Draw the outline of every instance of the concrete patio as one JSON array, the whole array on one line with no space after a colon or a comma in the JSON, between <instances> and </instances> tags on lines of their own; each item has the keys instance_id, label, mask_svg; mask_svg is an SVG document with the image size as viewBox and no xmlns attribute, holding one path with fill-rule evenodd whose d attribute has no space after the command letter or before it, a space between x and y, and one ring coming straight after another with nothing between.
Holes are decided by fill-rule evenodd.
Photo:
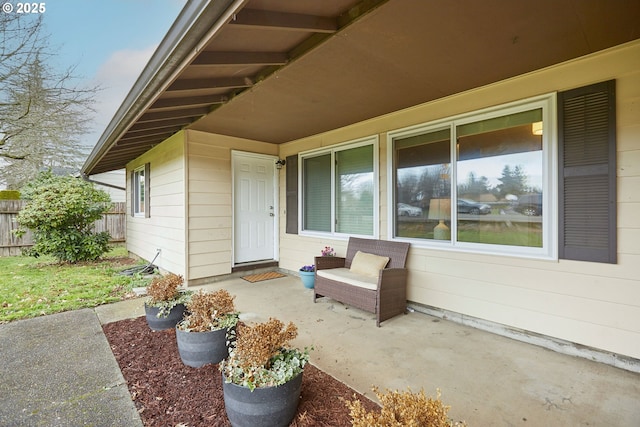
<instances>
[{"instance_id":1,"label":"concrete patio","mask_svg":"<svg viewBox=\"0 0 640 427\"><path fill-rule=\"evenodd\" d=\"M566 355L419 313L411 313L383 322L380 328L376 327L373 315L327 299L312 303L312 291L303 287L298 277L289 276L250 284L239 277L200 287L209 290L224 288L236 296L236 305L245 319L259 321L273 317L297 323L299 331L296 345L315 347L310 359L313 364L357 390L375 399L370 387L419 391L422 387L428 395L434 396L439 387L444 402L452 407L449 414L454 420L464 420L471 426L634 426L640 423L640 374L584 359ZM143 298L99 307L95 309L101 324L144 315Z\"/></svg>"}]
</instances>

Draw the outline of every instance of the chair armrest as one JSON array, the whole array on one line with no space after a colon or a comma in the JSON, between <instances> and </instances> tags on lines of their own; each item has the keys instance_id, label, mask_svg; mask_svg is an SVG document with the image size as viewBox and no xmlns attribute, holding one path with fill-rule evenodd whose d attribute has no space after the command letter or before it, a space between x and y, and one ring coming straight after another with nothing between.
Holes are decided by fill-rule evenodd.
<instances>
[{"instance_id":1,"label":"chair armrest","mask_svg":"<svg viewBox=\"0 0 640 427\"><path fill-rule=\"evenodd\" d=\"M379 274L379 288L390 287L405 287L408 273L408 270L405 268L386 268L381 270Z\"/></svg>"},{"instance_id":2,"label":"chair armrest","mask_svg":"<svg viewBox=\"0 0 640 427\"><path fill-rule=\"evenodd\" d=\"M335 257L321 256L319 257L315 257L316 270L328 269L335 268L340 268L345 266L345 257Z\"/></svg>"}]
</instances>

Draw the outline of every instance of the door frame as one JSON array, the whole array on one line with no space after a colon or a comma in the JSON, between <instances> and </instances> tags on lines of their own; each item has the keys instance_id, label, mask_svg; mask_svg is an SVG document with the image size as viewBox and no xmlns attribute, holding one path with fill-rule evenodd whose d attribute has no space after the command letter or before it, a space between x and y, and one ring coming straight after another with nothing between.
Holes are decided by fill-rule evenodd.
<instances>
[{"instance_id":1,"label":"door frame","mask_svg":"<svg viewBox=\"0 0 640 427\"><path fill-rule=\"evenodd\" d=\"M279 226L280 222L279 195L279 171L276 167L275 161L279 160L279 156L249 152L238 150L231 150L231 179L232 213L231 217L232 221L232 237L231 264L233 268L239 265L251 264L252 261L236 264L235 258L236 238L235 212L236 194L235 179L236 181L235 160L236 157L251 157L266 160L272 160L272 166L274 171L273 178L273 192L274 210L273 235L273 261L279 261Z\"/></svg>"}]
</instances>

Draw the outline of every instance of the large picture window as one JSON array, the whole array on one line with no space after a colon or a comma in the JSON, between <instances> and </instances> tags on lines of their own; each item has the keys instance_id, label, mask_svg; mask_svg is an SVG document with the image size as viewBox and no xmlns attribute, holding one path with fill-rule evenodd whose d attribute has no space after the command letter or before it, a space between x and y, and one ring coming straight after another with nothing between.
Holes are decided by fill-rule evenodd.
<instances>
[{"instance_id":1,"label":"large picture window","mask_svg":"<svg viewBox=\"0 0 640 427\"><path fill-rule=\"evenodd\" d=\"M327 150L300 155L301 173L301 209L302 215L301 232L372 236L378 234L376 229L377 183L375 154L377 150L377 138L369 138L365 140Z\"/></svg>"},{"instance_id":2,"label":"large picture window","mask_svg":"<svg viewBox=\"0 0 640 427\"><path fill-rule=\"evenodd\" d=\"M455 118L422 127L391 133L390 138L393 161L394 199L394 236L443 247L474 249L545 256L550 256L552 234L548 206L553 194L552 151L549 147L551 139L551 96L543 99Z\"/></svg>"}]
</instances>

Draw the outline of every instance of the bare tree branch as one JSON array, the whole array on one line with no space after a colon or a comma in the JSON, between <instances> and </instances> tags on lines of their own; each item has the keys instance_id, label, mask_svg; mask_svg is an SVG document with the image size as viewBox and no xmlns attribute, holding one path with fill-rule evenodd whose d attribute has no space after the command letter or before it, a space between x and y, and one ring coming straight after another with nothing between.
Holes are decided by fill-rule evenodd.
<instances>
[{"instance_id":1,"label":"bare tree branch","mask_svg":"<svg viewBox=\"0 0 640 427\"><path fill-rule=\"evenodd\" d=\"M49 47L48 38L42 31L43 15L37 16L10 14L0 14L0 159L4 160L0 173L0 185L3 181L7 187L18 189L44 168L55 168L78 169L86 153L79 141L80 136L86 132L92 118L94 98L98 88L80 86L75 75L75 68L71 66L61 71L53 67L50 60L55 56L55 51Z\"/></svg>"}]
</instances>

